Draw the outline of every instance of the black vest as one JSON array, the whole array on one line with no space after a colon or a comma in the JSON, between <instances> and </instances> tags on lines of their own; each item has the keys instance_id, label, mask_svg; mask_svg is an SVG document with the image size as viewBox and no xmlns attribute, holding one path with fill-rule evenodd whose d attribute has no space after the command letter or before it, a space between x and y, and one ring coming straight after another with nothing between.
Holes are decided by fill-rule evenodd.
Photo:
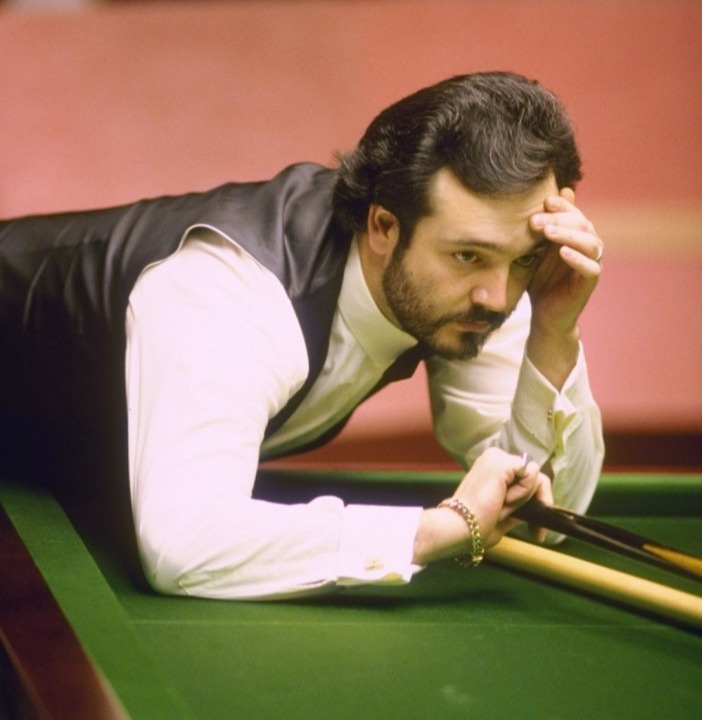
<instances>
[{"instance_id":1,"label":"black vest","mask_svg":"<svg viewBox=\"0 0 702 720\"><path fill-rule=\"evenodd\" d=\"M112 458L123 452L125 420L124 385L125 314L129 295L143 267L175 252L190 228L203 225L218 229L239 244L280 279L292 303L305 338L311 371L303 388L269 424L267 435L280 426L300 403L322 368L350 242L349 234L342 232L331 215L331 199L336 173L308 163L289 167L269 182L224 185L208 192L153 199L111 209L23 218L0 224L0 438L43 440L60 428L60 444L97 442L97 449ZM419 358L413 352L388 373L382 383L412 374ZM101 440L94 439L91 430L100 429ZM343 423L324 439L338 432ZM8 449L0 446L0 457Z\"/></svg>"}]
</instances>

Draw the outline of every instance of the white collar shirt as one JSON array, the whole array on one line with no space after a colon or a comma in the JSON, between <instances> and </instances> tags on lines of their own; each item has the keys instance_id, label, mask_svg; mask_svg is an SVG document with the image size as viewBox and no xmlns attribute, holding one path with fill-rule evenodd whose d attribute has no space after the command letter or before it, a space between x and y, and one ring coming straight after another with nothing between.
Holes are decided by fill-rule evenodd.
<instances>
[{"instance_id":1,"label":"white collar shirt","mask_svg":"<svg viewBox=\"0 0 702 720\"><path fill-rule=\"evenodd\" d=\"M265 427L302 385L308 373L306 347L290 301L277 279L232 241L211 228L192 228L177 253L143 271L131 294L126 318L127 340L126 367L131 495L136 531L145 570L153 586L166 593L222 598L281 598L355 584L408 583L419 568L412 564L413 544L422 508L344 504L338 497L319 497L308 503L286 505L251 498L260 454L286 451L317 436L336 423L368 393L388 366L415 341L390 323L375 305L365 282L356 248L349 255L324 369L300 407L272 437L264 440ZM584 509L593 493L601 459L601 423L590 393L583 354L564 389L557 393L523 356L529 323L529 305L526 301L470 364L433 360L427 363L434 423L438 440L464 465L490 444L524 452L553 468L556 499L565 498L572 509Z\"/></svg>"}]
</instances>

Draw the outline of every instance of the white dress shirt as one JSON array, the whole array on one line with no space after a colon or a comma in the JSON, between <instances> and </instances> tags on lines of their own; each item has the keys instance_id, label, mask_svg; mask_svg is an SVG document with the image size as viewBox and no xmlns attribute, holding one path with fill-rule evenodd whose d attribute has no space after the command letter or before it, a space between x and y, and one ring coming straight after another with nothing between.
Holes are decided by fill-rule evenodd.
<instances>
[{"instance_id":1,"label":"white dress shirt","mask_svg":"<svg viewBox=\"0 0 702 720\"><path fill-rule=\"evenodd\" d=\"M387 321L375 304L365 282L355 243L348 259L324 368L299 408L273 436L264 440L265 427L300 387L307 376L308 362L304 340L290 301L278 280L231 240L207 227L192 228L177 253L143 271L131 294L127 314L126 378L129 419L130 484L138 542L148 579L162 592L220 598L279 598L320 591L326 588L361 583L407 583L419 568L412 564L413 544L422 508L348 505L333 497L320 497L307 504L283 505L250 498L260 456L290 450L325 432L361 400L393 361L416 341ZM560 394L523 357L531 310L526 299L475 360L465 363L431 360L428 364L434 422L439 441L462 463L469 463L488 445L497 444L511 451L528 452L539 462L550 459L558 503L583 511L593 494L602 459L601 422L589 389L583 356Z\"/></svg>"}]
</instances>

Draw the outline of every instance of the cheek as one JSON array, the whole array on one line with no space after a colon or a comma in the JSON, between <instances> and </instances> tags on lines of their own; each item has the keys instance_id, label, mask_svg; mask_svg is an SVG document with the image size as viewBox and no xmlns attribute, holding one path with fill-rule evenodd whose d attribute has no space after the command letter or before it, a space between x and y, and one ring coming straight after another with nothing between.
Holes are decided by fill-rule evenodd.
<instances>
[{"instance_id":1,"label":"cheek","mask_svg":"<svg viewBox=\"0 0 702 720\"><path fill-rule=\"evenodd\" d=\"M406 284L412 291L414 295L423 299L424 301L429 302L436 296L437 290L441 283L441 280L437 273L437 269L429 258L419 257L412 257L410 262L406 257L402 267L402 274Z\"/></svg>"},{"instance_id":2,"label":"cheek","mask_svg":"<svg viewBox=\"0 0 702 720\"><path fill-rule=\"evenodd\" d=\"M462 310L469 300L472 285L463 278L457 278L452 275L444 273L423 277L420 285L417 286L417 290L423 298L426 306L431 307L438 311L452 312L458 309Z\"/></svg>"},{"instance_id":3,"label":"cheek","mask_svg":"<svg viewBox=\"0 0 702 720\"><path fill-rule=\"evenodd\" d=\"M474 283L468 272L461 268L451 264L443 259L430 258L418 269L426 286L430 286L437 295L448 299L464 297Z\"/></svg>"},{"instance_id":4,"label":"cheek","mask_svg":"<svg viewBox=\"0 0 702 720\"><path fill-rule=\"evenodd\" d=\"M404 264L404 278L411 288L414 297L421 301L422 306L433 314L449 314L458 311L464 311L470 300L475 281L465 270L459 270L446 261L445 257L438 257L433 254L411 256L411 262Z\"/></svg>"},{"instance_id":5,"label":"cheek","mask_svg":"<svg viewBox=\"0 0 702 720\"><path fill-rule=\"evenodd\" d=\"M507 297L508 303L512 308L515 307L527 289L530 282L535 272L523 273L517 272L511 276L508 286Z\"/></svg>"},{"instance_id":6,"label":"cheek","mask_svg":"<svg viewBox=\"0 0 702 720\"><path fill-rule=\"evenodd\" d=\"M458 311L462 312L472 302L471 298L475 287L475 281L470 275L464 272L453 272L441 266L437 268L428 268L423 277L423 286L426 292L426 302L438 310L450 313Z\"/></svg>"}]
</instances>

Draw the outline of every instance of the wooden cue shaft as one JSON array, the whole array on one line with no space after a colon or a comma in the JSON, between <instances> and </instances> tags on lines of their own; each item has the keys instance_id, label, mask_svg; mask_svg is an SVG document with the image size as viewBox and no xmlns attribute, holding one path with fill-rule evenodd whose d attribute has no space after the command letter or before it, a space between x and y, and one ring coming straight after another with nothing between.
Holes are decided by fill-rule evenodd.
<instances>
[{"instance_id":1,"label":"wooden cue shaft","mask_svg":"<svg viewBox=\"0 0 702 720\"><path fill-rule=\"evenodd\" d=\"M702 559L671 547L665 546L655 541L587 516L577 514L572 511L555 506L547 505L533 498L514 513L514 516L534 524L645 562L702 582Z\"/></svg>"},{"instance_id":2,"label":"wooden cue shaft","mask_svg":"<svg viewBox=\"0 0 702 720\"><path fill-rule=\"evenodd\" d=\"M697 629L702 630L702 597L697 596L593 563L569 556L563 553L505 536L499 543L486 552L486 558L497 564L548 579L567 586L579 589L641 609Z\"/></svg>"}]
</instances>

